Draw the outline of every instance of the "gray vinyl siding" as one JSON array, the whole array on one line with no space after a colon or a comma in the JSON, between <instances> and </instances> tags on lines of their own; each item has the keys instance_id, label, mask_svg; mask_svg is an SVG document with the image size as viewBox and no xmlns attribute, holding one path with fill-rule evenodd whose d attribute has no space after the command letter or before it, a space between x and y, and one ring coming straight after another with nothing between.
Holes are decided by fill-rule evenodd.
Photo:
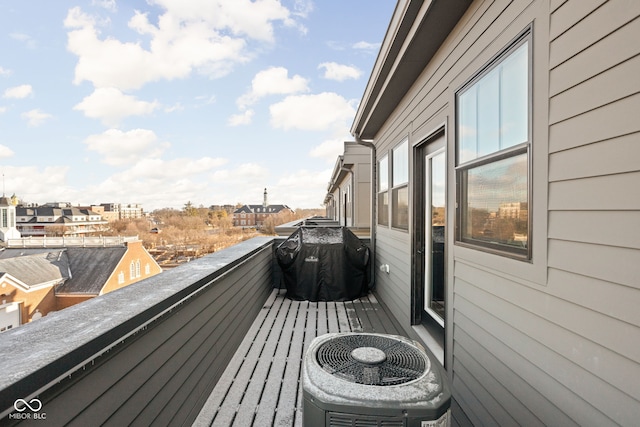
<instances>
[{"instance_id":1,"label":"gray vinyl siding","mask_svg":"<svg viewBox=\"0 0 640 427\"><path fill-rule=\"evenodd\" d=\"M532 242L534 253L530 264L454 245L453 226L448 229L447 282L446 360L456 402L474 425L635 425L640 417L640 344L640 148L640 2L636 1L477 1L473 3L376 137L378 160L406 135L414 146L444 123L447 139L448 163L448 224L454 224L455 91L483 67L528 25L533 22L533 227ZM378 226L376 272L379 297L409 330L410 278L397 269L411 270L410 234ZM379 265L390 264L390 274L379 272Z\"/></svg>"},{"instance_id":2,"label":"gray vinyl siding","mask_svg":"<svg viewBox=\"0 0 640 427\"><path fill-rule=\"evenodd\" d=\"M376 292L402 325L406 328L410 323L410 304L411 300L410 279L410 237L407 232L378 228L378 233L376 237L376 261L374 265L374 274L376 274ZM384 264L389 265L389 273L382 272L379 267Z\"/></svg>"},{"instance_id":3,"label":"gray vinyl siding","mask_svg":"<svg viewBox=\"0 0 640 427\"><path fill-rule=\"evenodd\" d=\"M200 293L130 338L125 340L81 370L40 396L48 418L57 425L191 425L273 288L271 279L272 249L270 242L228 270L202 279ZM202 269L214 270L217 258L208 264L204 258L159 276L179 277L182 270L186 279Z\"/></svg>"}]
</instances>

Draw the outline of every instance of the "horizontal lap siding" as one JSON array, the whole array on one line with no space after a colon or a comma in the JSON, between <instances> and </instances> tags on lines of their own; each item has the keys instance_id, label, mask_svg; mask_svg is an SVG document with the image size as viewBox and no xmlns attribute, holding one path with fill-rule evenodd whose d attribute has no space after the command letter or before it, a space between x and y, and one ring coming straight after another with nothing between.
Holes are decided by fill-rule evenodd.
<instances>
[{"instance_id":1,"label":"horizontal lap siding","mask_svg":"<svg viewBox=\"0 0 640 427\"><path fill-rule=\"evenodd\" d=\"M453 245L453 235L449 234L449 301L453 318L447 324L449 367L454 397L471 421L478 425L608 425L614 423L633 425L640 416L640 389L636 386L640 371L640 352L635 337L640 336L640 201L640 122L637 117L640 106L640 2L595 0L511 1L475 1L386 123L375 143L379 159L407 134L414 145L443 122L448 124L449 169L454 166L455 91L533 21L534 69L534 85L534 182L547 186L548 197L534 203L534 245L546 246L545 256L534 259L534 264L548 267L539 280L482 265L473 252ZM380 298L407 325L409 321L410 287L393 269L404 268L410 273L410 237L398 237L399 232L378 228L376 276ZM536 221L540 209L548 211L546 228ZM454 201L455 190L450 172L449 202ZM379 264L390 264L390 275L378 271ZM545 192L534 186L534 195ZM452 209L448 221L455 220Z\"/></svg>"},{"instance_id":2,"label":"horizontal lap siding","mask_svg":"<svg viewBox=\"0 0 640 427\"><path fill-rule=\"evenodd\" d=\"M374 266L376 278L376 293L384 303L396 317L403 327L408 328L410 324L410 315L411 311L410 304L411 293L409 241L409 235L405 232L393 230L378 230L376 252L377 261ZM384 264L389 265L389 273L382 272L379 267Z\"/></svg>"},{"instance_id":3,"label":"horizontal lap siding","mask_svg":"<svg viewBox=\"0 0 640 427\"><path fill-rule=\"evenodd\" d=\"M245 264L237 267L216 280L210 287L163 319L120 349L112 350L114 354L105 358L77 379L72 385L45 402L48 418L61 425L95 425L104 423L108 425L189 425L195 417L271 291L271 247L267 247Z\"/></svg>"},{"instance_id":4,"label":"horizontal lap siding","mask_svg":"<svg viewBox=\"0 0 640 427\"><path fill-rule=\"evenodd\" d=\"M634 425L640 415L640 391L636 382L640 374L640 349L636 337L640 336L640 234L640 122L638 118L640 95L640 3L633 1L570 1L559 7L551 18L549 129L549 179L548 280L545 305L537 308L538 312L555 325L549 338L541 342L564 357L566 373L578 366L587 371L578 373L581 381L572 388L578 398L590 403L601 414L622 425Z\"/></svg>"}]
</instances>

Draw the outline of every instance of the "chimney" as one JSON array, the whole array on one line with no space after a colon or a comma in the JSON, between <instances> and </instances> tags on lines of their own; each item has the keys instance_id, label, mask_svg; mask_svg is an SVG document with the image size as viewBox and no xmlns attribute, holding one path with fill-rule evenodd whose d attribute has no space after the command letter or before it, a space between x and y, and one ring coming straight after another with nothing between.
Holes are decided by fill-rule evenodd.
<instances>
[{"instance_id":1,"label":"chimney","mask_svg":"<svg viewBox=\"0 0 640 427\"><path fill-rule=\"evenodd\" d=\"M268 205L267 190L265 187L263 197L263 207L265 207L265 209Z\"/></svg>"}]
</instances>

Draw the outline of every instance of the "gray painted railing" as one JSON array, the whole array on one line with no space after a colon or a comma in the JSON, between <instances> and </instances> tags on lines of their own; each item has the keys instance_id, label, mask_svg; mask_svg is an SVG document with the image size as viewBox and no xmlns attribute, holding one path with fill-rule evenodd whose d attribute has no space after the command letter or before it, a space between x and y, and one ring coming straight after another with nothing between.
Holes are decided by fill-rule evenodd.
<instances>
[{"instance_id":1,"label":"gray painted railing","mask_svg":"<svg viewBox=\"0 0 640 427\"><path fill-rule=\"evenodd\" d=\"M0 335L0 424L38 423L46 416L47 425L190 425L195 418L274 286L273 265L273 238L257 237L119 290L66 309ZM32 408L21 406L20 402L32 403ZM13 409L17 401L22 413ZM37 410L38 400L43 405Z\"/></svg>"}]
</instances>

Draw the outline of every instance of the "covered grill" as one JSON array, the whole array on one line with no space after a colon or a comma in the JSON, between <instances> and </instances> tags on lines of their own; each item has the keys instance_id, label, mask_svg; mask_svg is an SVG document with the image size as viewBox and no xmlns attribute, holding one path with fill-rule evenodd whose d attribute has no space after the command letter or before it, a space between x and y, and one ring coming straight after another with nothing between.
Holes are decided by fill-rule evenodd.
<instances>
[{"instance_id":1,"label":"covered grill","mask_svg":"<svg viewBox=\"0 0 640 427\"><path fill-rule=\"evenodd\" d=\"M368 267L369 263L369 250L349 229L342 227L300 227L277 248L276 257L282 270L288 298L296 300L323 301L344 301L356 299L366 295L369 289Z\"/></svg>"}]
</instances>

